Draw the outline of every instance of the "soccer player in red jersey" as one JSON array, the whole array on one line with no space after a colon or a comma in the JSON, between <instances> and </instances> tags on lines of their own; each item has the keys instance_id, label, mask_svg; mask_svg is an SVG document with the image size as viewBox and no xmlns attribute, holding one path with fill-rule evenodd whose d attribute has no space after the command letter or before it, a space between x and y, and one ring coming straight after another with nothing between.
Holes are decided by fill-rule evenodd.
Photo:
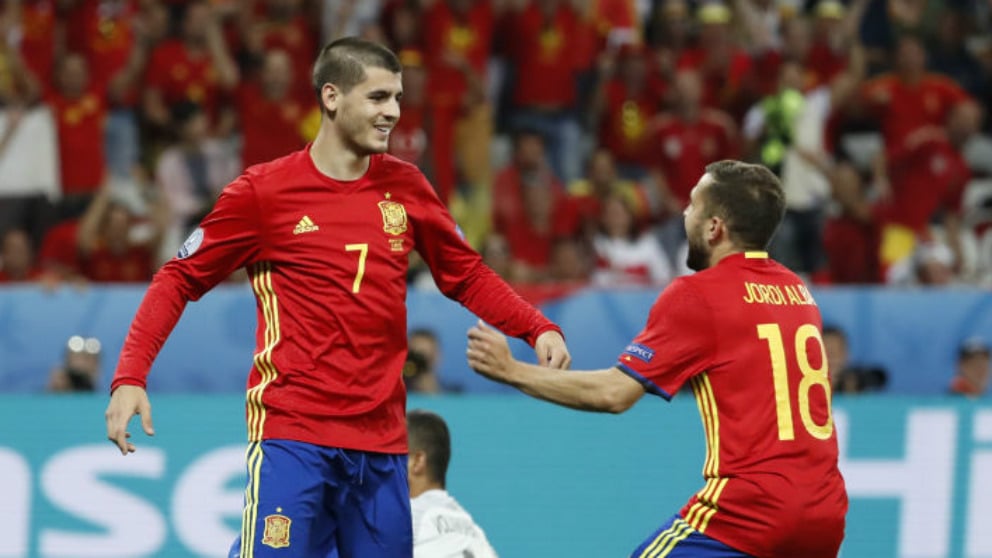
<instances>
[{"instance_id":1,"label":"soccer player in red jersey","mask_svg":"<svg viewBox=\"0 0 992 558\"><path fill-rule=\"evenodd\" d=\"M706 432L707 452L703 470L706 485L691 498L682 510L641 544L632 555L636 558L757 556L767 558L835 558L843 538L847 500L844 482L838 468L838 448L831 415L831 393L817 305L799 277L767 256L765 250L784 214L784 196L778 180L767 168L728 160L710 164L694 189L685 213L685 226L690 246L687 265L698 272L675 280L659 296L641 333L628 345L613 368L581 373L545 370L514 361L502 336L482 324L469 331L468 362L475 370L535 397L582 410L622 413L648 392L669 399L688 382L695 396Z\"/></svg>"},{"instance_id":2,"label":"soccer player in red jersey","mask_svg":"<svg viewBox=\"0 0 992 558\"><path fill-rule=\"evenodd\" d=\"M248 477L241 534L231 556L262 558L272 556L363 558L412 556L412 529L406 471L405 387L401 376L407 351L405 294L409 252L416 249L429 266L441 291L497 327L534 345L541 364L566 368L570 360L560 329L514 293L464 240L445 206L416 167L386 154L389 134L400 115L401 67L395 55L381 45L346 37L324 46L314 66L313 83L323 111L319 134L308 148L251 168L224 189L214 207L171 260L154 277L127 336L111 387L113 393L106 414L108 436L124 454L135 451L126 431L129 418L139 413L145 434L154 434L145 382L153 360L186 307L240 267L246 267L257 299L257 349L247 383Z\"/></svg>"}]
</instances>

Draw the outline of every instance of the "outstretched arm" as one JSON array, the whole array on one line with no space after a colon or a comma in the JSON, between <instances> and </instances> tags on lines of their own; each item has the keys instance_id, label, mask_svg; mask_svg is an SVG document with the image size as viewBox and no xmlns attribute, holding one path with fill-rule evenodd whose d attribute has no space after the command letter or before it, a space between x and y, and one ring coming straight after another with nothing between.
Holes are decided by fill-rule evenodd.
<instances>
[{"instance_id":1,"label":"outstretched arm","mask_svg":"<svg viewBox=\"0 0 992 558\"><path fill-rule=\"evenodd\" d=\"M644 387L636 380L615 367L593 371L570 372L522 363L512 358L506 337L481 322L468 331L468 363L475 371L493 380L510 385L531 396L574 409L599 412L622 413L638 401L645 392Z\"/></svg>"}]
</instances>

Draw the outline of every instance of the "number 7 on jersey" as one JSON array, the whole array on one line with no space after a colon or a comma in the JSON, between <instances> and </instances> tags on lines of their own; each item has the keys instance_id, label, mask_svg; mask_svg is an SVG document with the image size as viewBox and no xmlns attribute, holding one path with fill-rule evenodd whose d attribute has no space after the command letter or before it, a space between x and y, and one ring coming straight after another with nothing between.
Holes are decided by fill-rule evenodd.
<instances>
[{"instance_id":1,"label":"number 7 on jersey","mask_svg":"<svg viewBox=\"0 0 992 558\"><path fill-rule=\"evenodd\" d=\"M353 283L352 293L359 293L362 279L365 273L367 256L368 254L368 243L358 243L356 244L345 244L345 250L349 252L354 251L359 251L359 258L357 270Z\"/></svg>"}]
</instances>

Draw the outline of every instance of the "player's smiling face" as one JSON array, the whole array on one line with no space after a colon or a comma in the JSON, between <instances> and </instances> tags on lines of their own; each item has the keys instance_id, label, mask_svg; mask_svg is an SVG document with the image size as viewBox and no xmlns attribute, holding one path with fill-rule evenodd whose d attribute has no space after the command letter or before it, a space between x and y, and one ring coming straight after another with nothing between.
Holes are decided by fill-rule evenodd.
<instances>
[{"instance_id":1,"label":"player's smiling face","mask_svg":"<svg viewBox=\"0 0 992 558\"><path fill-rule=\"evenodd\" d=\"M700 180L690 193L690 200L684 212L684 223L688 245L687 266L694 271L699 271L708 268L711 250L704 234L707 218L703 191L712 182L712 178L707 172Z\"/></svg>"},{"instance_id":2,"label":"player's smiling face","mask_svg":"<svg viewBox=\"0 0 992 558\"><path fill-rule=\"evenodd\" d=\"M399 101L402 95L401 74L377 67L365 67L366 79L341 96L337 108L335 122L345 141L361 154L381 153L387 151L390 132L400 117Z\"/></svg>"}]
</instances>

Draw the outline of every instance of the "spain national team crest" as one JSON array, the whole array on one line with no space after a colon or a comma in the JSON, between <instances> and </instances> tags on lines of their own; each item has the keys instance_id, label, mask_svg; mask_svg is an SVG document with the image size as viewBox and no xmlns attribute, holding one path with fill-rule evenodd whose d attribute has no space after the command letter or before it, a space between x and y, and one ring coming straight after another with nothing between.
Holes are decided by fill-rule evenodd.
<instances>
[{"instance_id":1,"label":"spain national team crest","mask_svg":"<svg viewBox=\"0 0 992 558\"><path fill-rule=\"evenodd\" d=\"M265 516L265 524L262 541L262 544L278 549L290 546L290 535L291 519L284 515L278 514Z\"/></svg>"},{"instance_id":2,"label":"spain national team crest","mask_svg":"<svg viewBox=\"0 0 992 558\"><path fill-rule=\"evenodd\" d=\"M377 202L383 218L384 227L384 231L393 235L400 235L407 231L407 216L404 206L400 203L388 199L389 195L387 193L387 200Z\"/></svg>"}]
</instances>

